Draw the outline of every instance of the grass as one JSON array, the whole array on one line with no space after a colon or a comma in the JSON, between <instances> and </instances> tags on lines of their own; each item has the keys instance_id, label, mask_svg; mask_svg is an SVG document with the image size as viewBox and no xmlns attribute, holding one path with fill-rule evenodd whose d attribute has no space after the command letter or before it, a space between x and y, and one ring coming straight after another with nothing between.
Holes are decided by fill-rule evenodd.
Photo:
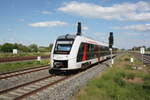
<instances>
[{"instance_id":1,"label":"grass","mask_svg":"<svg viewBox=\"0 0 150 100\"><path fill-rule=\"evenodd\" d=\"M133 71L132 66L140 67L143 66L142 63L137 60L135 60L134 64L131 64L130 62L130 58L133 55L127 54L120 57L115 60L115 63L112 68L110 68L106 71L92 80L90 80L88 84L75 95L71 100L73 99L74 100L150 100L150 69L146 67L142 67L142 69L140 70L134 70Z\"/></svg>"},{"instance_id":2,"label":"grass","mask_svg":"<svg viewBox=\"0 0 150 100\"><path fill-rule=\"evenodd\" d=\"M45 65L49 64L49 59L43 59L45 60L37 61L24 61L20 62L6 63L1 63L0 66L0 73L6 73L4 72L14 71L27 68L36 67Z\"/></svg>"},{"instance_id":3,"label":"grass","mask_svg":"<svg viewBox=\"0 0 150 100\"><path fill-rule=\"evenodd\" d=\"M50 55L50 52L44 52L38 53L34 52L30 53L21 52L17 54L7 53L0 53L0 58L6 58L15 57L19 57L32 56L39 56Z\"/></svg>"}]
</instances>

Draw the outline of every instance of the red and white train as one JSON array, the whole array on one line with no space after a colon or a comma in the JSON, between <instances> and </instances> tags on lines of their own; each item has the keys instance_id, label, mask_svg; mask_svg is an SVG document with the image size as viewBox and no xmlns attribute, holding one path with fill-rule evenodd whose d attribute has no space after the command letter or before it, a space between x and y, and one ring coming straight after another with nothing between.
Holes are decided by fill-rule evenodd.
<instances>
[{"instance_id":1,"label":"red and white train","mask_svg":"<svg viewBox=\"0 0 150 100\"><path fill-rule=\"evenodd\" d=\"M68 35L59 36L54 43L53 46L51 53L51 65L52 69L57 70L74 70L84 68L90 65L98 62L108 58L110 55L108 44L102 43L85 37L80 35L81 33L81 27L79 22L78 26L78 30L77 35L72 35L66 34Z\"/></svg>"}]
</instances>

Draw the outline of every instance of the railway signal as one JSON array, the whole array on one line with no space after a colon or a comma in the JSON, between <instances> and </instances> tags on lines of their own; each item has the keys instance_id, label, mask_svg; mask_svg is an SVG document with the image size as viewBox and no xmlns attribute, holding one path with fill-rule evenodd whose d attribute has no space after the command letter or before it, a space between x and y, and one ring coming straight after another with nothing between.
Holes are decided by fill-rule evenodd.
<instances>
[{"instance_id":1,"label":"railway signal","mask_svg":"<svg viewBox=\"0 0 150 100\"><path fill-rule=\"evenodd\" d=\"M113 32L110 32L110 35L108 39L109 39L109 48L111 55L111 66L112 68L112 64L114 63L114 60L112 58L112 47L114 43Z\"/></svg>"},{"instance_id":2,"label":"railway signal","mask_svg":"<svg viewBox=\"0 0 150 100\"><path fill-rule=\"evenodd\" d=\"M113 48L112 47L114 43L113 32L110 32L109 41L109 48Z\"/></svg>"}]
</instances>

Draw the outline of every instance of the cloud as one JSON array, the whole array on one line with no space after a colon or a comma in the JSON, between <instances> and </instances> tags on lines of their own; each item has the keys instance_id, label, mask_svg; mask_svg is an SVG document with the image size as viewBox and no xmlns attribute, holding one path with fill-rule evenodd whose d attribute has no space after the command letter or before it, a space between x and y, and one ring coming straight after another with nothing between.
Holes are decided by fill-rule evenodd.
<instances>
[{"instance_id":1,"label":"cloud","mask_svg":"<svg viewBox=\"0 0 150 100\"><path fill-rule=\"evenodd\" d=\"M91 35L95 37L96 40L107 43L108 42L107 39L108 41L108 36L109 34L108 33L100 32L93 32Z\"/></svg>"},{"instance_id":2,"label":"cloud","mask_svg":"<svg viewBox=\"0 0 150 100\"><path fill-rule=\"evenodd\" d=\"M47 15L52 13L52 12L44 10L44 11L39 12L42 14L46 14Z\"/></svg>"},{"instance_id":3,"label":"cloud","mask_svg":"<svg viewBox=\"0 0 150 100\"><path fill-rule=\"evenodd\" d=\"M68 23L61 21L47 21L43 22L38 22L29 24L29 26L34 27L50 27L63 26L67 25Z\"/></svg>"},{"instance_id":4,"label":"cloud","mask_svg":"<svg viewBox=\"0 0 150 100\"><path fill-rule=\"evenodd\" d=\"M70 13L75 15L87 17L96 18L104 19L109 20L113 20L113 19L117 20L134 21L145 21L150 20L150 3L148 2L140 1L136 3L129 3L115 4L111 6L104 6L88 3L79 2L75 1L71 1L73 2L66 3L62 6L58 8L58 10L66 13Z\"/></svg>"},{"instance_id":5,"label":"cloud","mask_svg":"<svg viewBox=\"0 0 150 100\"><path fill-rule=\"evenodd\" d=\"M86 30L90 29L86 26L82 26L84 27L82 29L86 31Z\"/></svg>"},{"instance_id":6,"label":"cloud","mask_svg":"<svg viewBox=\"0 0 150 100\"><path fill-rule=\"evenodd\" d=\"M116 29L127 30L140 31L145 32L150 31L150 24L142 24L138 25L133 25L125 26L117 27L113 27L113 29Z\"/></svg>"}]
</instances>

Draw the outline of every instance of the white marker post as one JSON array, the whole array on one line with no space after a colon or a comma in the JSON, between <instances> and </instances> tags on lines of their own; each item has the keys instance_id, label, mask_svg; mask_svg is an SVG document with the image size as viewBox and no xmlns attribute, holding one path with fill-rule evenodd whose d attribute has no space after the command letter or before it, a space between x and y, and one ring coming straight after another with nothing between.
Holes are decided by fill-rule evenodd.
<instances>
[{"instance_id":1,"label":"white marker post","mask_svg":"<svg viewBox=\"0 0 150 100\"><path fill-rule=\"evenodd\" d=\"M13 49L13 54L17 54L18 53L17 49Z\"/></svg>"},{"instance_id":2,"label":"white marker post","mask_svg":"<svg viewBox=\"0 0 150 100\"><path fill-rule=\"evenodd\" d=\"M37 56L37 61L41 61L41 56Z\"/></svg>"},{"instance_id":3,"label":"white marker post","mask_svg":"<svg viewBox=\"0 0 150 100\"><path fill-rule=\"evenodd\" d=\"M113 63L114 65L114 62L112 58L112 48L108 49L110 50L111 56L111 68Z\"/></svg>"},{"instance_id":4,"label":"white marker post","mask_svg":"<svg viewBox=\"0 0 150 100\"><path fill-rule=\"evenodd\" d=\"M130 58L130 62L133 63L134 61L134 59L132 58Z\"/></svg>"},{"instance_id":5,"label":"white marker post","mask_svg":"<svg viewBox=\"0 0 150 100\"><path fill-rule=\"evenodd\" d=\"M143 47L140 48L140 52L142 55L142 62L144 65L144 61L143 56L145 52L145 48Z\"/></svg>"},{"instance_id":6,"label":"white marker post","mask_svg":"<svg viewBox=\"0 0 150 100\"><path fill-rule=\"evenodd\" d=\"M112 64L114 64L114 59L112 59Z\"/></svg>"},{"instance_id":7,"label":"white marker post","mask_svg":"<svg viewBox=\"0 0 150 100\"><path fill-rule=\"evenodd\" d=\"M134 59L132 58L130 58L130 60L132 67L130 68L134 69L138 69L135 67L134 66Z\"/></svg>"}]
</instances>

